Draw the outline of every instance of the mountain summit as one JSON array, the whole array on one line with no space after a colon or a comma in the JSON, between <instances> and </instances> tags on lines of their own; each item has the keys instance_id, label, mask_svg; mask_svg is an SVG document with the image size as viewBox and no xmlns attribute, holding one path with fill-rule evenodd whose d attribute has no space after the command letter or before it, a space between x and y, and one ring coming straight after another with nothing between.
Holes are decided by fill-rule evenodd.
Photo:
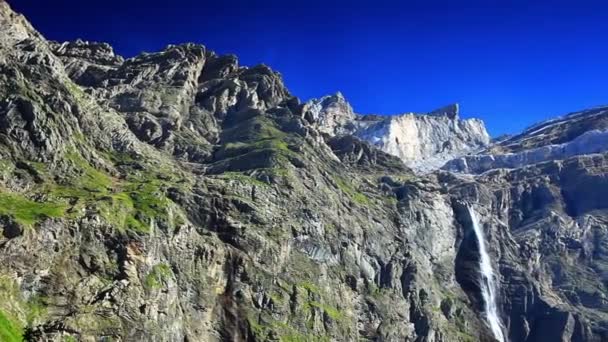
<instances>
[{"instance_id":1,"label":"mountain summit","mask_svg":"<svg viewBox=\"0 0 608 342\"><path fill-rule=\"evenodd\" d=\"M491 141L482 121L477 119L471 119L463 120L459 119L459 108L458 104L449 105L425 114L408 113L399 115L384 116L376 115L357 115L341 93L334 95L312 100L305 105L314 120L314 124L320 131L334 136L353 135L390 154L399 158L409 167L418 173L425 173L438 169L450 160L487 147Z\"/></svg>"},{"instance_id":2,"label":"mountain summit","mask_svg":"<svg viewBox=\"0 0 608 342\"><path fill-rule=\"evenodd\" d=\"M109 44L79 40L72 42L49 42L25 20L0 0L0 340L5 341L506 341L604 341L608 335L608 160L605 147L606 110L598 107L543 123L507 140L491 143L481 120L460 120L457 104L424 114L381 116L356 114L341 93L302 103L286 89L280 74L265 65L243 67L234 55L219 55L198 44L169 45L161 51L128 58L117 56Z\"/></svg>"}]
</instances>

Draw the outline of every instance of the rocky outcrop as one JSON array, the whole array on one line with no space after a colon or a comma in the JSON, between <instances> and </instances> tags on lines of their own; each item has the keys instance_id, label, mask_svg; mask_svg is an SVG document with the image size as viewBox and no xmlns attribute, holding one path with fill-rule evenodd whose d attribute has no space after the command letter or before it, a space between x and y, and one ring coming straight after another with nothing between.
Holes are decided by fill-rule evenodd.
<instances>
[{"instance_id":1,"label":"rocky outcrop","mask_svg":"<svg viewBox=\"0 0 608 342\"><path fill-rule=\"evenodd\" d=\"M323 132L333 136L354 135L368 142L378 148L390 154L398 157L409 167L419 173L425 173L439 168L447 161L471 152L482 149L489 144L490 138L482 121L475 119L460 120L457 104L450 105L425 114L416 114L412 113L392 116L360 115L355 114L342 95L338 94L310 101L305 105L305 115L309 115L312 122Z\"/></svg>"},{"instance_id":2,"label":"rocky outcrop","mask_svg":"<svg viewBox=\"0 0 608 342\"><path fill-rule=\"evenodd\" d=\"M86 85L93 85L101 82L109 71L121 65L124 61L122 57L116 55L109 44L76 40L77 41L60 43L56 42L50 42L49 46L55 55L59 56L65 64L66 72L76 83Z\"/></svg>"},{"instance_id":3,"label":"rocky outcrop","mask_svg":"<svg viewBox=\"0 0 608 342\"><path fill-rule=\"evenodd\" d=\"M319 99L312 99L305 104L304 110L304 114L308 121L315 124L321 132L334 136L348 135L353 133L355 129L354 122L357 117L351 106L340 92L333 95L323 97Z\"/></svg>"}]
</instances>

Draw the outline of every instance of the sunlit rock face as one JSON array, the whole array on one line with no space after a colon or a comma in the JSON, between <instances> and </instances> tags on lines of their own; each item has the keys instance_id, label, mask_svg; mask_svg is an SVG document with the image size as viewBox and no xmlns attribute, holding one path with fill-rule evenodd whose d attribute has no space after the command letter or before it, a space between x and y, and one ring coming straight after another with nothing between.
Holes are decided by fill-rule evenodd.
<instances>
[{"instance_id":1,"label":"sunlit rock face","mask_svg":"<svg viewBox=\"0 0 608 342\"><path fill-rule=\"evenodd\" d=\"M579 155L608 152L608 107L598 107L591 109L585 110L535 124L520 134L491 145L478 153L460 157L450 161L444 165L443 169L455 172L479 174L489 170L503 168L512 169L547 161L560 160Z\"/></svg>"},{"instance_id":2,"label":"sunlit rock face","mask_svg":"<svg viewBox=\"0 0 608 342\"><path fill-rule=\"evenodd\" d=\"M353 122L357 119L357 115L353 111L353 109L340 92L333 95L323 97L319 99L313 99L305 104L305 112L316 125L321 132L331 135L343 135L351 133L353 129Z\"/></svg>"},{"instance_id":3,"label":"sunlit rock face","mask_svg":"<svg viewBox=\"0 0 608 342\"><path fill-rule=\"evenodd\" d=\"M370 143L380 149L390 154L398 157L408 166L418 173L425 173L439 168L447 161L486 147L490 143L490 138L482 121L477 119L470 119L460 120L459 115L459 108L457 104L444 107L426 114L407 113L407 114L385 116L373 115L359 115L354 113L352 108L340 93L335 95L309 101L307 107L319 130L331 135L354 135Z\"/></svg>"},{"instance_id":4,"label":"sunlit rock face","mask_svg":"<svg viewBox=\"0 0 608 342\"><path fill-rule=\"evenodd\" d=\"M457 112L457 105L453 105L454 111L433 115L406 114L391 117L370 125L355 133L358 136L370 142L387 153L397 156L413 169L422 173L431 171L442 166L446 161L469 152L475 151L487 145L491 141L482 121L475 119L459 120Z\"/></svg>"}]
</instances>

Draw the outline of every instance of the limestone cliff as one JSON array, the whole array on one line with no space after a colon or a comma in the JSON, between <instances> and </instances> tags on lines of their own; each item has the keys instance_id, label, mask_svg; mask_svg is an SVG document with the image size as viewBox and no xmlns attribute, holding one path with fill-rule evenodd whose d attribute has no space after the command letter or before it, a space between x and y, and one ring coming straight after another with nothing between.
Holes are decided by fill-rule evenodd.
<instances>
[{"instance_id":1,"label":"limestone cliff","mask_svg":"<svg viewBox=\"0 0 608 342\"><path fill-rule=\"evenodd\" d=\"M490 138L482 121L477 119L470 119L460 120L459 115L459 106L455 104L438 109L426 114L407 113L407 114L385 116L371 115L359 115L354 113L352 108L345 99L341 93L335 95L309 101L305 106L320 131L334 136L354 135L370 143L380 149L399 158L408 166L418 173L426 173L437 169L450 160L481 149L489 144Z\"/></svg>"}]
</instances>

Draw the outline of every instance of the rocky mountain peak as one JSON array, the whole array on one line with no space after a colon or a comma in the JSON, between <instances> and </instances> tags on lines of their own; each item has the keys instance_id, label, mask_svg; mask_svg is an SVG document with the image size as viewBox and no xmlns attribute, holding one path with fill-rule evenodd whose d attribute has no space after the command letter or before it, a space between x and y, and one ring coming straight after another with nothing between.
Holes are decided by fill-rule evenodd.
<instances>
[{"instance_id":1,"label":"rocky mountain peak","mask_svg":"<svg viewBox=\"0 0 608 342\"><path fill-rule=\"evenodd\" d=\"M61 43L57 42L48 42L54 54L61 57L74 58L88 61L92 63L111 66L119 66L124 60L121 56L117 56L114 52L113 48L107 43L85 41L78 39L74 41Z\"/></svg>"},{"instance_id":2,"label":"rocky mountain peak","mask_svg":"<svg viewBox=\"0 0 608 342\"><path fill-rule=\"evenodd\" d=\"M305 111L309 111L313 121L322 132L335 136L354 135L370 143L383 151L398 157L407 165L416 171L424 173L437 169L450 160L476 150L483 148L489 144L490 138L482 121L477 119L459 120L459 104L452 104L424 114L416 114L412 113L396 115L360 115L355 113L350 105L341 93L310 100L305 106Z\"/></svg>"},{"instance_id":3,"label":"rocky mountain peak","mask_svg":"<svg viewBox=\"0 0 608 342\"><path fill-rule=\"evenodd\" d=\"M0 29L2 32L2 37L0 37L0 43L5 44L10 41L20 41L29 38L33 35L36 35L36 32L25 17L13 11L12 10L6 1L0 1Z\"/></svg>"},{"instance_id":4,"label":"rocky mountain peak","mask_svg":"<svg viewBox=\"0 0 608 342\"><path fill-rule=\"evenodd\" d=\"M206 80L225 78L232 73L239 69L238 56L230 54L219 56L215 52L211 51L207 53L206 66L203 71L201 75L201 81L208 81Z\"/></svg>"},{"instance_id":5,"label":"rocky mountain peak","mask_svg":"<svg viewBox=\"0 0 608 342\"><path fill-rule=\"evenodd\" d=\"M308 101L304 107L304 113L308 116L310 121L314 123L320 131L332 135L336 135L345 134L351 130L349 126L356 117L351 106L344 97L341 92Z\"/></svg>"},{"instance_id":6,"label":"rocky mountain peak","mask_svg":"<svg viewBox=\"0 0 608 342\"><path fill-rule=\"evenodd\" d=\"M456 120L458 119L459 111L459 105L458 103L454 103L429 112L428 115L445 116L451 119L455 119Z\"/></svg>"}]
</instances>

